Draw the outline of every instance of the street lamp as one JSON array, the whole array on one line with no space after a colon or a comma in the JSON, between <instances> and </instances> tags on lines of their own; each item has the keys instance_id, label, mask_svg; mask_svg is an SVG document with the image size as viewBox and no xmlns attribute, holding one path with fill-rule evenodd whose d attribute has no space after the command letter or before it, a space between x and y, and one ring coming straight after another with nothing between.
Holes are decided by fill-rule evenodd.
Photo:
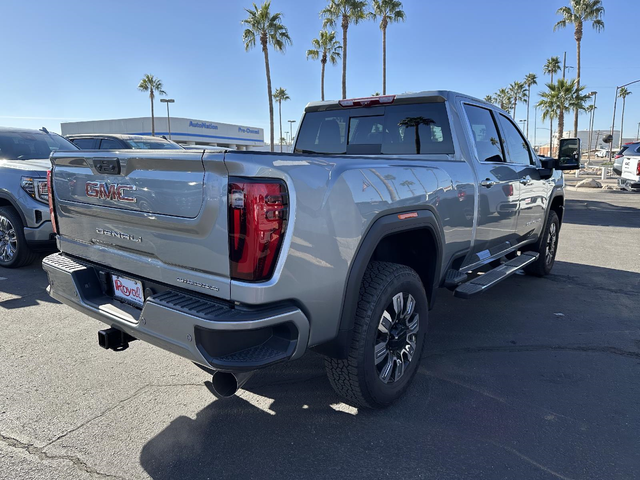
<instances>
[{"instance_id":1,"label":"street lamp","mask_svg":"<svg viewBox=\"0 0 640 480\"><path fill-rule=\"evenodd\" d=\"M611 141L609 145L609 161L613 156L613 138L615 122L615 118L617 105L617 101L619 89L636 83L640 82L640 79L633 81L628 83L624 85L618 86L616 88L615 95L613 112L613 116L611 130ZM622 131L621 133L621 140L622 138Z\"/></svg>"},{"instance_id":2,"label":"street lamp","mask_svg":"<svg viewBox=\"0 0 640 480\"><path fill-rule=\"evenodd\" d=\"M174 103L176 101L173 99L166 99L162 98L161 100L160 98L161 103L166 103L167 109L168 132L168 133L170 141L171 139L171 135L170 120L169 105L170 103Z\"/></svg>"},{"instance_id":3,"label":"street lamp","mask_svg":"<svg viewBox=\"0 0 640 480\"><path fill-rule=\"evenodd\" d=\"M526 127L526 119L525 119L518 120L518 123L521 124L521 130L524 131Z\"/></svg>"},{"instance_id":4,"label":"street lamp","mask_svg":"<svg viewBox=\"0 0 640 480\"><path fill-rule=\"evenodd\" d=\"M589 127L589 135L588 156L587 163L590 163L592 147L593 131L595 113L596 107L597 91L593 91L589 93L589 97L593 97L593 108L591 112L591 115Z\"/></svg>"},{"instance_id":5,"label":"street lamp","mask_svg":"<svg viewBox=\"0 0 640 480\"><path fill-rule=\"evenodd\" d=\"M293 144L292 135L292 127L293 123L296 123L296 120L288 120L288 123L290 124L289 135L291 144L292 142Z\"/></svg>"}]
</instances>

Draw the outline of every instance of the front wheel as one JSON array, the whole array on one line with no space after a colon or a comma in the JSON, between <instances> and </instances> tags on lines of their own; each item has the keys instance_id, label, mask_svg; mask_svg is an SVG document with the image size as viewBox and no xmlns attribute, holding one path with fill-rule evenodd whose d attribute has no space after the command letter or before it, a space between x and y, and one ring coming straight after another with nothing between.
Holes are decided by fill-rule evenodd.
<instances>
[{"instance_id":1,"label":"front wheel","mask_svg":"<svg viewBox=\"0 0 640 480\"><path fill-rule=\"evenodd\" d=\"M17 268L32 263L36 257L27 244L24 235L22 220L16 211L11 207L0 207L0 267L11 268Z\"/></svg>"},{"instance_id":2,"label":"front wheel","mask_svg":"<svg viewBox=\"0 0 640 480\"><path fill-rule=\"evenodd\" d=\"M535 262L525 267L525 271L530 274L535 276L542 277L548 275L551 271L554 265L557 252L560 227L559 218L555 211L551 210L548 217L538 248L539 257Z\"/></svg>"},{"instance_id":3,"label":"front wheel","mask_svg":"<svg viewBox=\"0 0 640 480\"><path fill-rule=\"evenodd\" d=\"M372 262L366 269L360 290L352 340L347 359L326 358L325 364L330 382L338 394L354 405L373 408L386 407L402 396L410 384L417 370L425 339L428 311L428 303L422 282L416 272L407 266L384 262Z\"/></svg>"}]
</instances>

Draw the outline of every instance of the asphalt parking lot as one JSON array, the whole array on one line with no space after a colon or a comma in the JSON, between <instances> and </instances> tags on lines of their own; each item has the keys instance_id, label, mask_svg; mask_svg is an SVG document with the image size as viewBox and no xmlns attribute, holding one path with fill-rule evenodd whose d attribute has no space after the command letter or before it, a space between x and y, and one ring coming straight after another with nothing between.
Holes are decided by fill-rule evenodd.
<instances>
[{"instance_id":1,"label":"asphalt parking lot","mask_svg":"<svg viewBox=\"0 0 640 480\"><path fill-rule=\"evenodd\" d=\"M552 275L543 279L517 275L479 297L468 301L454 299L447 290L439 292L435 309L431 313L427 348L414 384L404 399L385 411L360 411L342 404L328 384L320 356L310 354L300 361L261 372L235 398L216 401L203 384L209 377L187 361L138 341L122 353L103 351L95 341L101 324L51 300L45 293L46 277L39 265L18 271L0 271L0 479L35 478L438 478L630 479L640 477L640 194L599 191L569 191L557 262Z\"/></svg>"}]
</instances>

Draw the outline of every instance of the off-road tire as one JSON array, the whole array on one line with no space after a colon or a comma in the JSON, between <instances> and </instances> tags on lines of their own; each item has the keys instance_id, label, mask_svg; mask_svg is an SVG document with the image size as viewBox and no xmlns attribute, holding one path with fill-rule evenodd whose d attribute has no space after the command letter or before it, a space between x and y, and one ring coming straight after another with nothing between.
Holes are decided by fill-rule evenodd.
<instances>
[{"instance_id":1,"label":"off-road tire","mask_svg":"<svg viewBox=\"0 0 640 480\"><path fill-rule=\"evenodd\" d=\"M415 271L407 266L391 263L374 261L369 264L365 272L359 293L352 340L346 359L325 358L325 364L329 380L335 391L349 403L358 407L381 408L388 406L404 394L417 371L425 340L428 318L428 301L421 279ZM374 350L379 332L379 325L383 314L398 293L407 293L415 299L414 311L419 317L415 351L407 366L402 368L404 372L400 378L392 383L385 383L380 378L374 356Z\"/></svg>"},{"instance_id":2,"label":"off-road tire","mask_svg":"<svg viewBox=\"0 0 640 480\"><path fill-rule=\"evenodd\" d=\"M525 268L525 272L531 275L541 277L548 275L551 271L554 265L557 252L560 229L560 223L559 218L556 212L552 210L549 213L547 221L539 243L537 245L537 249L533 250L540 254L537 260ZM549 247L551 249L549 237L553 235L553 250L549 259L547 255Z\"/></svg>"},{"instance_id":3,"label":"off-road tire","mask_svg":"<svg viewBox=\"0 0 640 480\"><path fill-rule=\"evenodd\" d=\"M9 268L18 268L32 263L37 258L37 254L32 251L27 244L24 234L24 225L20 216L13 207L0 207L0 218L4 217L9 221L15 233L16 245L15 253L10 260L3 260L1 255L0 257L0 267Z\"/></svg>"}]
</instances>

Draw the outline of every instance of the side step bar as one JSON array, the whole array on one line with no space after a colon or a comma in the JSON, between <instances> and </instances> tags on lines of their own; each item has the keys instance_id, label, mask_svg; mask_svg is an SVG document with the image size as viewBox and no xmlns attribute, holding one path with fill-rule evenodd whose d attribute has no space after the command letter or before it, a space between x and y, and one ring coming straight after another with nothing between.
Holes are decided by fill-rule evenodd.
<instances>
[{"instance_id":1,"label":"side step bar","mask_svg":"<svg viewBox=\"0 0 640 480\"><path fill-rule=\"evenodd\" d=\"M519 256L461 285L455 291L453 296L465 299L482 292L492 287L501 281L515 273L515 272L536 261L539 257L539 253L531 252L524 252Z\"/></svg>"}]
</instances>

